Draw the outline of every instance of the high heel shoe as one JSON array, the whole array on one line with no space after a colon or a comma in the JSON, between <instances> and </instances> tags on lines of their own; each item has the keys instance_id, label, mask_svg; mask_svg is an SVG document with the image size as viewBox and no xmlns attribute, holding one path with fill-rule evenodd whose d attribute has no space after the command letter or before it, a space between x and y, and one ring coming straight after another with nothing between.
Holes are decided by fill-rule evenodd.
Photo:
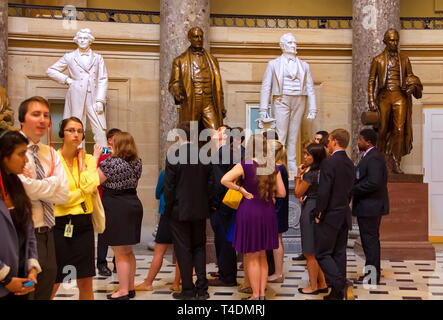
<instances>
[{"instance_id":1,"label":"high heel shoe","mask_svg":"<svg viewBox=\"0 0 443 320\"><path fill-rule=\"evenodd\" d=\"M252 296L249 297L241 298L241 300L261 300L260 297L252 298Z\"/></svg>"}]
</instances>

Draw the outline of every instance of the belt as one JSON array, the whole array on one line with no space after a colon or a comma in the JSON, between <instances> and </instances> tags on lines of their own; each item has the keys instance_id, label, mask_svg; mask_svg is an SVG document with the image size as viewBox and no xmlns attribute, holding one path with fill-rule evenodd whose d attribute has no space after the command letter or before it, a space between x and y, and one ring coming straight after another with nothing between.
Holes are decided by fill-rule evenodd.
<instances>
[{"instance_id":1,"label":"belt","mask_svg":"<svg viewBox=\"0 0 443 320\"><path fill-rule=\"evenodd\" d=\"M35 232L39 234L42 234L50 232L52 229L52 228L45 226L41 227L35 228Z\"/></svg>"}]
</instances>

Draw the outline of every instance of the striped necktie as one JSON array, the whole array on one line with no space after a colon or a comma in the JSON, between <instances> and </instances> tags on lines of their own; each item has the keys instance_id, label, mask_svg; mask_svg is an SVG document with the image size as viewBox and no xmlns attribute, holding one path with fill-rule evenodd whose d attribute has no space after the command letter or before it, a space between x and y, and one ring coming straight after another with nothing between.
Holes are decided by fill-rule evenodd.
<instances>
[{"instance_id":1,"label":"striped necktie","mask_svg":"<svg viewBox=\"0 0 443 320\"><path fill-rule=\"evenodd\" d=\"M44 214L44 222L47 226L51 228L55 225L55 220L53 207L50 203L40 200L41 203L43 208ZM45 178L45 173L42 165L38 157L39 146L37 145L32 145L30 148L34 159L36 170L37 180L41 180Z\"/></svg>"}]
</instances>

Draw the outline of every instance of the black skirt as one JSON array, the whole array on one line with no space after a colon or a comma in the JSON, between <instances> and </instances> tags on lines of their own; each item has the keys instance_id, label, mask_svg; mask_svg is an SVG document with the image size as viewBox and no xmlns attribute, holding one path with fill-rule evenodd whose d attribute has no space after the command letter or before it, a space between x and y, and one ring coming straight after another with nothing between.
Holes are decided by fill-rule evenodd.
<instances>
[{"instance_id":1,"label":"black skirt","mask_svg":"<svg viewBox=\"0 0 443 320\"><path fill-rule=\"evenodd\" d=\"M312 212L316 207L316 199L312 198L307 198L302 209L300 220L301 237L302 251L303 254L315 254L315 246L314 227L315 223L313 219Z\"/></svg>"},{"instance_id":2,"label":"black skirt","mask_svg":"<svg viewBox=\"0 0 443 320\"><path fill-rule=\"evenodd\" d=\"M92 277L96 276L95 269L94 231L91 218L91 214L83 214L79 215L71 215L60 217L56 217L56 223L54 229L54 238L56 254L57 268L57 272L56 283L62 283L64 279L71 280ZM73 226L73 236L70 238L64 236L65 227L70 221Z\"/></svg>"},{"instance_id":3,"label":"black skirt","mask_svg":"<svg viewBox=\"0 0 443 320\"><path fill-rule=\"evenodd\" d=\"M136 189L115 190L104 188L102 201L106 217L106 228L102 236L103 243L109 246L115 246L134 245L140 242L143 213L143 206L137 195Z\"/></svg>"},{"instance_id":4,"label":"black skirt","mask_svg":"<svg viewBox=\"0 0 443 320\"><path fill-rule=\"evenodd\" d=\"M172 235L170 225L170 220L163 213L160 217L160 219L156 235L155 242L159 244L172 244Z\"/></svg>"}]
</instances>

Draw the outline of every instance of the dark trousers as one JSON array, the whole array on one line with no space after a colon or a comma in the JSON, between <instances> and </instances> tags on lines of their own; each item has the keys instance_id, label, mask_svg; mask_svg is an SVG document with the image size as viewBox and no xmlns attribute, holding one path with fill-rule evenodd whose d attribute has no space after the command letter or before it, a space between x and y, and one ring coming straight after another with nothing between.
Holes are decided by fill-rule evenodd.
<instances>
[{"instance_id":1,"label":"dark trousers","mask_svg":"<svg viewBox=\"0 0 443 320\"><path fill-rule=\"evenodd\" d=\"M30 293L29 296L30 300L49 300L51 296L54 284L55 284L57 272L56 255L55 250L53 230L45 233L35 233L37 242L38 260L42 270L42 272L38 274L37 278L37 282L35 291Z\"/></svg>"},{"instance_id":2,"label":"dark trousers","mask_svg":"<svg viewBox=\"0 0 443 320\"><path fill-rule=\"evenodd\" d=\"M170 221L170 225L174 247L181 275L182 283L182 292L186 295L193 296L196 291L200 294L207 292L208 286L208 282L206 276L206 254L205 250L206 240L206 220L188 221L179 221L171 217ZM193 268L195 268L195 272L197 276L197 280L194 286L193 282Z\"/></svg>"},{"instance_id":3,"label":"dark trousers","mask_svg":"<svg viewBox=\"0 0 443 320\"><path fill-rule=\"evenodd\" d=\"M377 216L373 217L357 217L363 249L365 254L366 260L365 266L374 266L377 272L377 280L379 280L381 272L380 261L380 235L379 231L381 220L381 216ZM366 272L369 273L369 271Z\"/></svg>"},{"instance_id":4,"label":"dark trousers","mask_svg":"<svg viewBox=\"0 0 443 320\"><path fill-rule=\"evenodd\" d=\"M24 301L29 300L29 294L23 295L18 296L13 293L9 293L9 294L3 297L0 297L0 301Z\"/></svg>"},{"instance_id":5,"label":"dark trousers","mask_svg":"<svg viewBox=\"0 0 443 320\"><path fill-rule=\"evenodd\" d=\"M97 267L101 266L102 265L106 265L107 267L107 261L106 259L107 255L108 247L107 245L103 243L103 239L102 234L98 234L97 249Z\"/></svg>"},{"instance_id":6,"label":"dark trousers","mask_svg":"<svg viewBox=\"0 0 443 320\"><path fill-rule=\"evenodd\" d=\"M348 228L346 222L338 229L335 228L323 222L315 225L314 229L315 239L315 248L316 258L321 268L325 275L328 284L332 286L336 290L340 292L345 289L346 281L346 264L347 262L346 253L348 234Z\"/></svg>"},{"instance_id":7,"label":"dark trousers","mask_svg":"<svg viewBox=\"0 0 443 320\"><path fill-rule=\"evenodd\" d=\"M227 237L231 220L233 218L232 214L227 214L220 210L217 210L211 216L211 223L214 233L214 240L216 249L217 263L220 276L220 280L227 284L236 283L237 275L237 257L236 252L232 245L232 242L227 241Z\"/></svg>"}]
</instances>

